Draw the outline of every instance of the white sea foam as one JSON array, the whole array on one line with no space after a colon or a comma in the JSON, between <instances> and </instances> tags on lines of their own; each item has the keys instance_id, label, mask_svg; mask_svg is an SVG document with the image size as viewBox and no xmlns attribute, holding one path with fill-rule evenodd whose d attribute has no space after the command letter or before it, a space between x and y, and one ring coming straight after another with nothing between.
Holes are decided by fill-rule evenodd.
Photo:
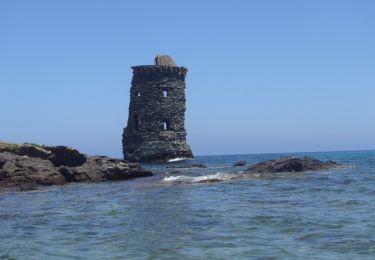
<instances>
[{"instance_id":1,"label":"white sea foam","mask_svg":"<svg viewBox=\"0 0 375 260\"><path fill-rule=\"evenodd\" d=\"M187 176L183 175L177 176L169 176L164 178L163 180L164 182L175 183L194 183L211 182L215 182L224 181L232 179L237 178L241 175L237 174L233 174L225 173L217 172L219 173L205 175L199 176Z\"/></svg>"},{"instance_id":2,"label":"white sea foam","mask_svg":"<svg viewBox=\"0 0 375 260\"><path fill-rule=\"evenodd\" d=\"M187 160L187 158L181 157L177 157L179 158L174 158L167 161L168 162L175 162L180 161Z\"/></svg>"}]
</instances>

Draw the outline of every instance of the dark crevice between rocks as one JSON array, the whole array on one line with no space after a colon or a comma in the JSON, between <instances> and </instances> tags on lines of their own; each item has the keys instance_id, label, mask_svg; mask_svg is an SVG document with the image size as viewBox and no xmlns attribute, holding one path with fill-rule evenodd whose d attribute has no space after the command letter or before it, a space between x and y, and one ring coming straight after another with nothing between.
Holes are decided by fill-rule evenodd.
<instances>
[{"instance_id":1,"label":"dark crevice between rocks","mask_svg":"<svg viewBox=\"0 0 375 260\"><path fill-rule=\"evenodd\" d=\"M60 174L63 176L66 182L73 182L75 181L74 174L72 174L72 172L68 169L63 167L59 169Z\"/></svg>"},{"instance_id":2,"label":"dark crevice between rocks","mask_svg":"<svg viewBox=\"0 0 375 260\"><path fill-rule=\"evenodd\" d=\"M4 165L5 165L5 161L0 161L0 169L1 171Z\"/></svg>"}]
</instances>

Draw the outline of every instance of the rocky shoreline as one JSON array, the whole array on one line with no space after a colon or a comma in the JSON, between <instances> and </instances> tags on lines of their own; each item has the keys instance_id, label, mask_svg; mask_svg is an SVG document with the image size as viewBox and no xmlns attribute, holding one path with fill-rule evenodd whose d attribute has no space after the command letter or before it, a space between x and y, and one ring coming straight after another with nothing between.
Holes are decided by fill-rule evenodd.
<instances>
[{"instance_id":1,"label":"rocky shoreline","mask_svg":"<svg viewBox=\"0 0 375 260\"><path fill-rule=\"evenodd\" d=\"M48 146L32 144L11 144L0 141L0 192L9 191L26 191L36 189L41 186L58 185L62 185L74 182L95 182L124 180L142 177L153 176L152 172L143 169L139 163L130 162L103 156L89 156L81 153L76 149L64 146ZM341 166L338 162L330 161L324 162L314 158L305 156L307 157L288 157L260 162L252 165L248 168L244 170L244 173L271 173L312 171L324 170ZM173 165L167 166L166 169L191 168L207 168L206 165L199 163L189 164ZM237 167L242 167L246 165L246 161L239 161L232 166ZM179 173L178 170L172 173Z\"/></svg>"},{"instance_id":2,"label":"rocky shoreline","mask_svg":"<svg viewBox=\"0 0 375 260\"><path fill-rule=\"evenodd\" d=\"M81 153L78 150L64 146L47 146L32 144L13 144L0 142L0 192L5 191L24 191L36 189L40 186L57 185L61 185L73 182L94 182L123 180L142 177L152 176L152 173L143 169L140 164L103 156L88 156Z\"/></svg>"}]
</instances>

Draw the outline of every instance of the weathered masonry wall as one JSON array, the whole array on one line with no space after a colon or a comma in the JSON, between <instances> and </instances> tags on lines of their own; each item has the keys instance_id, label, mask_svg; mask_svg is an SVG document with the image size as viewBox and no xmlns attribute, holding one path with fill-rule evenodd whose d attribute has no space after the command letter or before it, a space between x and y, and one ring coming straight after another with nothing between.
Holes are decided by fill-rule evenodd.
<instances>
[{"instance_id":1,"label":"weathered masonry wall","mask_svg":"<svg viewBox=\"0 0 375 260\"><path fill-rule=\"evenodd\" d=\"M186 132L184 124L185 118L185 80L187 69L183 67L159 65L132 66L133 72L132 86L130 92L131 97L130 99L128 123L123 135L123 150L125 159L132 161L165 161L170 159L183 157L188 158L193 157L190 147L186 141Z\"/></svg>"}]
</instances>

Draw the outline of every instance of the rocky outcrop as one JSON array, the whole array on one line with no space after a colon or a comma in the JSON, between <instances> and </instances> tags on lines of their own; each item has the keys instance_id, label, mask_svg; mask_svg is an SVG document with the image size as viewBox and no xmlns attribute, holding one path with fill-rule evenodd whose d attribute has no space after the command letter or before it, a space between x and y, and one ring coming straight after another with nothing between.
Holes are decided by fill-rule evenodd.
<instances>
[{"instance_id":1,"label":"rocky outcrop","mask_svg":"<svg viewBox=\"0 0 375 260\"><path fill-rule=\"evenodd\" d=\"M48 160L52 161L55 160L55 155L51 152L43 148L42 146L33 144L21 144L23 145L15 144L11 144L3 142L0 142L0 153L7 152L9 152L17 155L24 156L24 155L33 158L39 158L44 160Z\"/></svg>"},{"instance_id":2,"label":"rocky outcrop","mask_svg":"<svg viewBox=\"0 0 375 260\"><path fill-rule=\"evenodd\" d=\"M152 176L151 172L143 170L138 163L132 163L120 160L102 156L89 156L79 153L78 150L64 146L41 146L26 144L19 145L0 142L0 191L11 190L28 190L33 189L41 185L60 185L72 182L95 182L111 180L123 180L140 177Z\"/></svg>"},{"instance_id":3,"label":"rocky outcrop","mask_svg":"<svg viewBox=\"0 0 375 260\"><path fill-rule=\"evenodd\" d=\"M77 150L76 149L64 146L44 146L43 148L48 151L52 153L54 156L52 160L50 161L56 166L66 166L75 167L80 166L86 162L87 160L86 156L82 154Z\"/></svg>"},{"instance_id":4,"label":"rocky outcrop","mask_svg":"<svg viewBox=\"0 0 375 260\"><path fill-rule=\"evenodd\" d=\"M232 166L236 167L240 167L245 166L247 162L243 160L239 161L233 164L235 165Z\"/></svg>"},{"instance_id":5,"label":"rocky outcrop","mask_svg":"<svg viewBox=\"0 0 375 260\"><path fill-rule=\"evenodd\" d=\"M270 160L258 163L251 166L247 171L255 173L267 173L288 172L295 172L312 171L328 169L338 167L341 165L337 162L331 161L324 162L314 158L305 156L307 157L290 157L282 158L274 160Z\"/></svg>"},{"instance_id":6,"label":"rocky outcrop","mask_svg":"<svg viewBox=\"0 0 375 260\"><path fill-rule=\"evenodd\" d=\"M82 154L76 149L64 146L45 146L33 144L11 144L3 142L0 142L0 153L5 152L9 152L18 155L23 156L27 156L33 158L38 158L52 162L54 166L60 166L62 165L74 167L82 165L87 161L86 156Z\"/></svg>"},{"instance_id":7,"label":"rocky outcrop","mask_svg":"<svg viewBox=\"0 0 375 260\"><path fill-rule=\"evenodd\" d=\"M34 189L39 185L58 185L65 184L66 182L65 178L60 174L58 170L49 160L45 160L40 158L30 157L26 155L23 156L8 152L2 152L0 155L0 162L1 166L0 171L0 191L5 189L26 190Z\"/></svg>"},{"instance_id":8,"label":"rocky outcrop","mask_svg":"<svg viewBox=\"0 0 375 260\"><path fill-rule=\"evenodd\" d=\"M148 171L142 170L138 163L129 163L124 161L103 156L96 156L92 157L88 157L86 162L80 166L76 167L71 167L63 166L59 168L60 172L68 182L96 182L110 180L124 180L133 178L138 177L145 177L153 175Z\"/></svg>"}]
</instances>

